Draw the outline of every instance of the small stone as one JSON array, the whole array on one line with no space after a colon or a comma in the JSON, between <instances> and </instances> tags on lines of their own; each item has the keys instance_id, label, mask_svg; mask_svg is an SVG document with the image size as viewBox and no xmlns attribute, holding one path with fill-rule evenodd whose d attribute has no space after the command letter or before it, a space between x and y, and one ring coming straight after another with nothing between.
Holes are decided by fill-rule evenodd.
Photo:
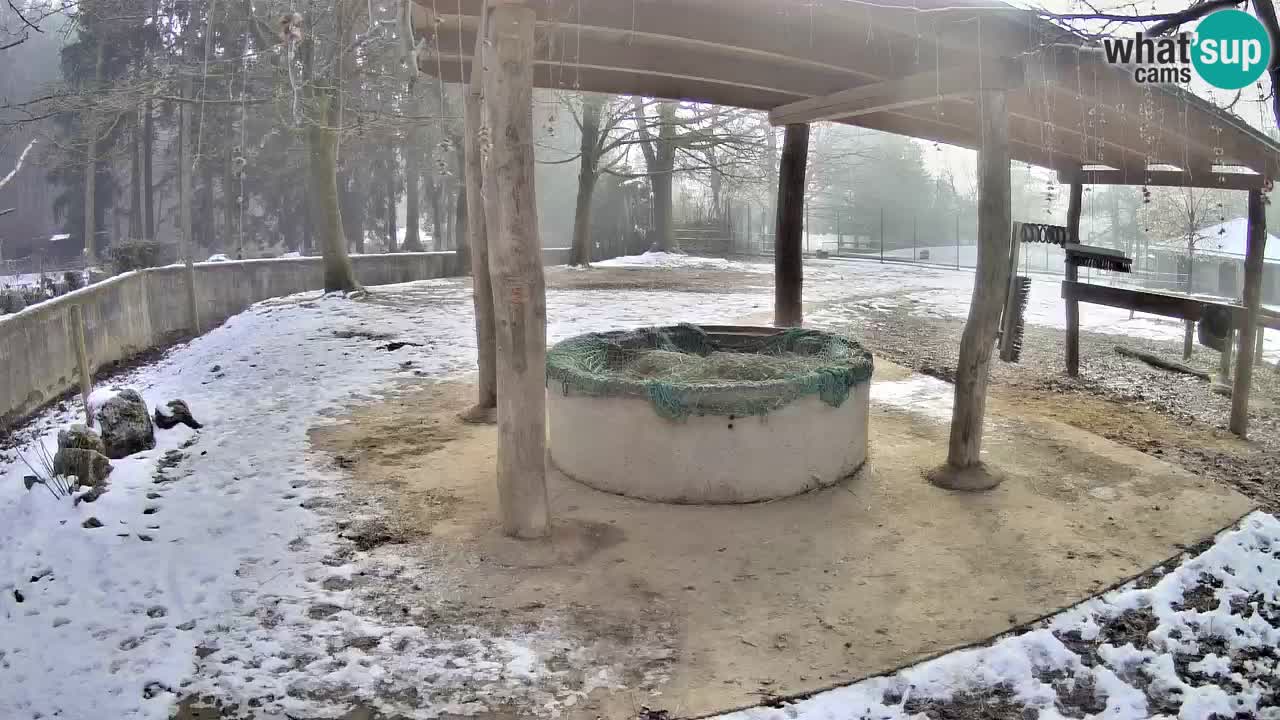
<instances>
[{"instance_id":1,"label":"small stone","mask_svg":"<svg viewBox=\"0 0 1280 720\"><path fill-rule=\"evenodd\" d=\"M95 517L90 517L82 523L82 527L86 529L91 529L100 528L104 525Z\"/></svg>"}]
</instances>

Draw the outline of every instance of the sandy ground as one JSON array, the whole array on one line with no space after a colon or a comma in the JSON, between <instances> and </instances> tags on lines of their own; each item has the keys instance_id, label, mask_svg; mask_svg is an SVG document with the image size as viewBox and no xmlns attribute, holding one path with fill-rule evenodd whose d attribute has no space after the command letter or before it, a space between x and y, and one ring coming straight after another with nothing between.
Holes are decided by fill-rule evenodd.
<instances>
[{"instance_id":1,"label":"sandy ground","mask_svg":"<svg viewBox=\"0 0 1280 720\"><path fill-rule=\"evenodd\" d=\"M834 488L783 501L736 507L671 507L596 492L550 471L549 487L557 529L548 543L521 543L504 539L495 525L493 479L496 430L456 419L472 403L473 386L420 381L311 433L314 444L352 475L351 497L365 507L383 508L385 524L354 528L357 545L409 544L396 552L417 557L432 576L450 578L450 589L433 595L423 623L439 631L479 626L496 635L556 619L573 649L559 661L569 673L607 668L611 681L593 692L591 676L580 677L583 697L565 718L636 717L641 707L660 707L679 717L692 717L848 682L1000 633L1084 599L1180 552L1180 541L1209 534L1235 521L1251 507L1246 498L1140 453L1013 407L994 408L988 459L1011 478L987 496L953 495L927 485L923 474L941 460L946 438L946 420L912 404L946 387L882 361L876 379L887 401L872 406L870 461L858 475ZM362 606L394 617L429 594L411 573L357 586Z\"/></svg>"}]
</instances>

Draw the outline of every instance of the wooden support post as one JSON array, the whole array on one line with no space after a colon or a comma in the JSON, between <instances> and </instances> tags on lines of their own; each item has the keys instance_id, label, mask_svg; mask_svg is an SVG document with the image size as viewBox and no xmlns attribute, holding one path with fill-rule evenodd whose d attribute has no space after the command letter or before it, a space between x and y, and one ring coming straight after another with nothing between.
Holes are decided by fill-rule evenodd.
<instances>
[{"instance_id":1,"label":"wooden support post","mask_svg":"<svg viewBox=\"0 0 1280 720\"><path fill-rule=\"evenodd\" d=\"M1079 377L1079 303L1074 299L1067 299L1065 304L1066 314L1065 352L1066 356L1066 370L1069 377ZM1067 220L1068 242L1078 244L1080 240L1079 233L1082 208L1083 186L1081 182L1073 182L1070 186L1069 202ZM1066 264L1066 280L1072 282L1078 281L1078 267L1068 260Z\"/></svg>"},{"instance_id":2,"label":"wooden support post","mask_svg":"<svg viewBox=\"0 0 1280 720\"><path fill-rule=\"evenodd\" d=\"M1010 269L1007 280L999 346L1001 360L1005 362L1013 362L1016 350L1013 342L1018 322L1017 281L1017 265L1019 260L1021 246L1019 228L1019 223L1011 223L1010 241L1009 245Z\"/></svg>"},{"instance_id":3,"label":"wooden support post","mask_svg":"<svg viewBox=\"0 0 1280 720\"><path fill-rule=\"evenodd\" d=\"M87 426L92 428L94 424L89 399L92 389L92 371L86 345L83 310L80 304L71 305L69 316L72 343L76 354L78 369L80 378L79 382Z\"/></svg>"},{"instance_id":4,"label":"wooden support post","mask_svg":"<svg viewBox=\"0 0 1280 720\"><path fill-rule=\"evenodd\" d=\"M480 129L483 123L481 97L483 79L478 60L472 63L471 77L464 100L465 129L464 148L465 159L464 172L465 200L468 218L467 230L473 290L472 294L476 329L478 378L477 403L463 418L470 422L481 422L489 420L497 403L495 310L490 271L490 253L487 235L485 201L481 190L483 178L483 155L480 145ZM482 30L477 37L474 57L481 58L485 52L483 41L485 34Z\"/></svg>"},{"instance_id":5,"label":"wooden support post","mask_svg":"<svg viewBox=\"0 0 1280 720\"><path fill-rule=\"evenodd\" d=\"M1256 327L1255 334L1255 360L1254 362L1255 366L1262 365L1265 347L1264 339L1265 337L1265 326L1260 324Z\"/></svg>"},{"instance_id":6,"label":"wooden support post","mask_svg":"<svg viewBox=\"0 0 1280 720\"><path fill-rule=\"evenodd\" d=\"M1184 323L1183 361L1187 361L1191 359L1194 350L1195 330L1195 322L1187 319Z\"/></svg>"},{"instance_id":7,"label":"wooden support post","mask_svg":"<svg viewBox=\"0 0 1280 720\"><path fill-rule=\"evenodd\" d=\"M493 139L484 182L492 286L496 321L496 367L499 437L496 472L503 532L518 539L546 537L550 524L545 472L546 425L545 402L546 311L545 284L536 209L532 100L535 9L517 4L500 3L492 9L492 40L484 66L484 107Z\"/></svg>"},{"instance_id":8,"label":"wooden support post","mask_svg":"<svg viewBox=\"0 0 1280 720\"><path fill-rule=\"evenodd\" d=\"M1011 230L1009 123L1006 90L984 90L978 94L979 147L978 152L978 257L969 315L962 335L956 373L954 403L947 463L930 474L930 480L941 487L960 490L983 490L996 486L1002 480L998 474L983 467L980 456L990 363L999 323L1008 275L1011 271L1009 245Z\"/></svg>"},{"instance_id":9,"label":"wooden support post","mask_svg":"<svg viewBox=\"0 0 1280 720\"><path fill-rule=\"evenodd\" d=\"M1241 324L1240 343L1229 428L1235 434L1243 438L1247 437L1248 426L1249 397L1251 389L1255 344L1248 330L1254 330L1258 327L1264 253L1267 235L1264 198L1260 190L1250 190L1248 200L1248 223L1244 291L1245 321Z\"/></svg>"},{"instance_id":10,"label":"wooden support post","mask_svg":"<svg viewBox=\"0 0 1280 720\"><path fill-rule=\"evenodd\" d=\"M802 228L805 208L804 193L809 140L809 126L805 124L786 125L779 173L778 198L776 216L775 270L775 325L779 327L799 327L803 321L802 289L803 285Z\"/></svg>"}]
</instances>

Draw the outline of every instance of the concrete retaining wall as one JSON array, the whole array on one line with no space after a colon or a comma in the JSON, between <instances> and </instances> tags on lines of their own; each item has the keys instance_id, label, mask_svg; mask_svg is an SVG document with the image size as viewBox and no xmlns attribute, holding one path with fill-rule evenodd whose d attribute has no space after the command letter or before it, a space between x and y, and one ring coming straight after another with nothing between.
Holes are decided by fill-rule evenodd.
<instances>
[{"instance_id":1,"label":"concrete retaining wall","mask_svg":"<svg viewBox=\"0 0 1280 720\"><path fill-rule=\"evenodd\" d=\"M190 333L183 267L173 266L126 273L0 319L0 424L23 417L77 385L78 377L70 323L72 305L82 305L88 354L95 370ZM315 257L196 264L195 269L197 302L202 326L206 331L261 300L323 288L323 260ZM454 251L352 256L357 279L366 287L468 274ZM545 249L544 260L551 265L567 263L568 249Z\"/></svg>"}]
</instances>

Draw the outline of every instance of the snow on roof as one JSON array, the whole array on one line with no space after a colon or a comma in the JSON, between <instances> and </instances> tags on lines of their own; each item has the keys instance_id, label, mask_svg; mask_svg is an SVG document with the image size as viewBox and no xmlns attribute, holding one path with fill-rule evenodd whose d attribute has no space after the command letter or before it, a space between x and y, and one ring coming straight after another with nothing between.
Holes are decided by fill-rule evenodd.
<instances>
[{"instance_id":1,"label":"snow on roof","mask_svg":"<svg viewBox=\"0 0 1280 720\"><path fill-rule=\"evenodd\" d=\"M49 238L49 242L56 242L65 240L70 239L71 235L69 234L55 234Z\"/></svg>"},{"instance_id":2,"label":"snow on roof","mask_svg":"<svg viewBox=\"0 0 1280 720\"><path fill-rule=\"evenodd\" d=\"M1248 219L1243 217L1230 220L1202 229L1199 233L1203 239L1197 244L1196 253L1215 253L1244 256L1246 252ZM1269 260L1280 261L1280 239L1269 233L1265 249L1265 258ZM1169 239L1168 244L1176 246L1181 240Z\"/></svg>"}]
</instances>

